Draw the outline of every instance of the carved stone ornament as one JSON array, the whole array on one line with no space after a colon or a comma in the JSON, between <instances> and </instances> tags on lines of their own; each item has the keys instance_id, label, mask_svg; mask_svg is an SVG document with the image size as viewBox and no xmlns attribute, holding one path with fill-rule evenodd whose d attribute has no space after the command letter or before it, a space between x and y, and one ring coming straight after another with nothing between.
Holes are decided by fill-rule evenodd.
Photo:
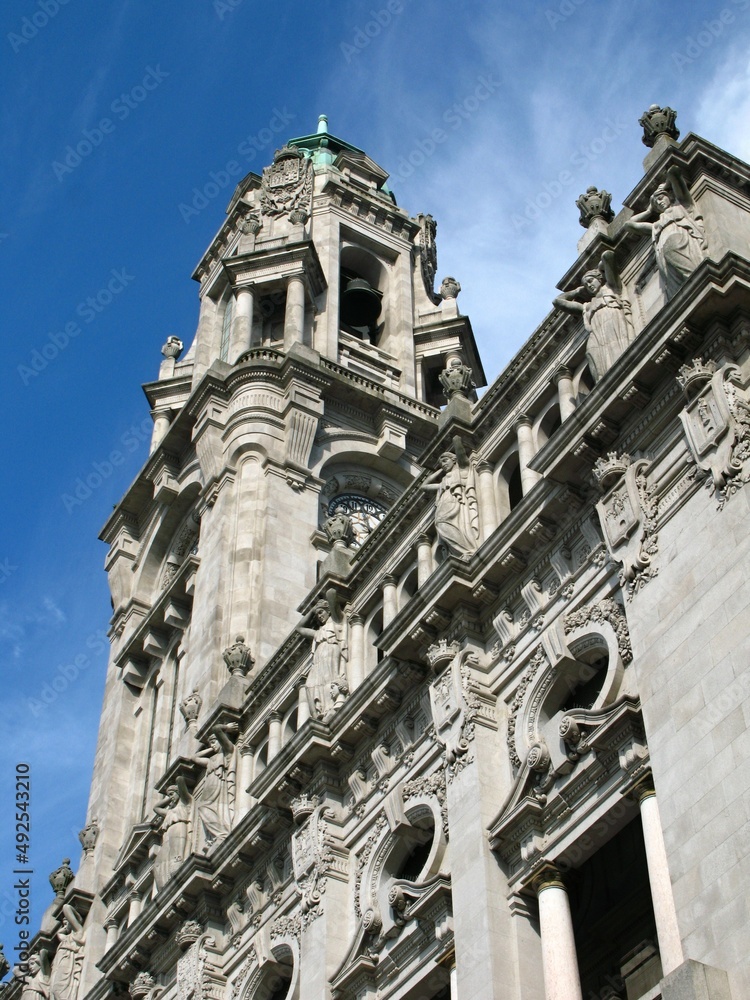
<instances>
[{"instance_id":1,"label":"carved stone ornament","mask_svg":"<svg viewBox=\"0 0 750 1000\"><path fill-rule=\"evenodd\" d=\"M471 649L466 649L454 656L448 668L430 685L429 691L436 741L443 746L447 781L451 780L473 760L473 756L469 754L470 744L474 737L474 722L478 709L478 702L471 688L471 677L468 663L477 656Z\"/></svg>"},{"instance_id":2,"label":"carved stone ornament","mask_svg":"<svg viewBox=\"0 0 750 1000\"><path fill-rule=\"evenodd\" d=\"M288 215L293 211L301 209L309 214L311 207L313 179L312 163L295 147L286 145L275 152L273 165L263 169L260 195L262 215L274 217Z\"/></svg>"},{"instance_id":3,"label":"carved stone ornament","mask_svg":"<svg viewBox=\"0 0 750 1000\"><path fill-rule=\"evenodd\" d=\"M611 452L605 460L599 459L594 468L595 477L604 488L614 483L601 501L596 505L608 549L613 558L621 564L620 581L630 600L642 585L657 574L657 568L652 565L652 557L658 552L658 537L656 531L656 505L652 491L648 486L645 474L651 463L643 459L634 461L626 454L619 456Z\"/></svg>"},{"instance_id":4,"label":"carved stone ornament","mask_svg":"<svg viewBox=\"0 0 750 1000\"><path fill-rule=\"evenodd\" d=\"M352 519L344 507L342 506L336 508L333 514L324 520L323 527L332 545L339 547L348 547L349 544L353 537Z\"/></svg>"},{"instance_id":5,"label":"carved stone ornament","mask_svg":"<svg viewBox=\"0 0 750 1000\"><path fill-rule=\"evenodd\" d=\"M4 978L4 977L10 970L10 964L7 959L4 953L4 948L2 944L0 944L0 979Z\"/></svg>"},{"instance_id":6,"label":"carved stone ornament","mask_svg":"<svg viewBox=\"0 0 750 1000\"><path fill-rule=\"evenodd\" d=\"M437 259L436 236L437 224L431 215L420 214L417 218L420 226L420 241L419 245L421 272L426 292L431 299L435 299L434 282L437 269Z\"/></svg>"},{"instance_id":7,"label":"carved stone ornament","mask_svg":"<svg viewBox=\"0 0 750 1000\"><path fill-rule=\"evenodd\" d=\"M79 832L78 837L85 855L87 856L93 853L98 837L100 830L97 818L94 818Z\"/></svg>"},{"instance_id":8,"label":"carved stone ornament","mask_svg":"<svg viewBox=\"0 0 750 1000\"><path fill-rule=\"evenodd\" d=\"M161 350L162 355L166 358L173 358L176 360L182 352L184 348L183 342L176 336L168 336L167 340Z\"/></svg>"},{"instance_id":9,"label":"carved stone ornament","mask_svg":"<svg viewBox=\"0 0 750 1000\"><path fill-rule=\"evenodd\" d=\"M175 940L181 951L185 951L200 938L203 933L203 927L198 921L192 920L187 920L179 928L175 936Z\"/></svg>"},{"instance_id":10,"label":"carved stone ornament","mask_svg":"<svg viewBox=\"0 0 750 1000\"><path fill-rule=\"evenodd\" d=\"M214 938L202 933L193 940L177 961L177 1000L223 1000L226 982L225 978L218 972L218 962L209 958L209 950L215 951ZM187 924L194 924L192 920Z\"/></svg>"},{"instance_id":11,"label":"carved stone ornament","mask_svg":"<svg viewBox=\"0 0 750 1000\"><path fill-rule=\"evenodd\" d=\"M130 985L129 993L132 1000L144 1000L151 995L157 987L156 979L147 971L141 971L135 978Z\"/></svg>"},{"instance_id":12,"label":"carved stone ornament","mask_svg":"<svg viewBox=\"0 0 750 1000\"><path fill-rule=\"evenodd\" d=\"M443 300L450 299L456 299L461 291L461 286L457 279L451 276L447 276L441 281L440 292L440 296Z\"/></svg>"},{"instance_id":13,"label":"carved stone ornament","mask_svg":"<svg viewBox=\"0 0 750 1000\"><path fill-rule=\"evenodd\" d=\"M714 362L697 359L690 365L685 365L680 369L677 378L685 393L688 403L680 414L691 456L702 476L707 477L707 486L715 495L721 510L728 499L750 480L750 407L739 387L739 370L736 365L727 364L718 369Z\"/></svg>"},{"instance_id":14,"label":"carved stone ornament","mask_svg":"<svg viewBox=\"0 0 750 1000\"><path fill-rule=\"evenodd\" d=\"M231 675L235 675L246 676L254 663L254 659L249 648L245 644L245 637L242 635L238 635L234 644L226 648L223 652L222 656Z\"/></svg>"},{"instance_id":15,"label":"carved stone ornament","mask_svg":"<svg viewBox=\"0 0 750 1000\"><path fill-rule=\"evenodd\" d=\"M566 635L579 628L591 624L606 622L611 626L616 636L620 656L624 664L631 663L633 654L627 622L623 608L612 598L608 598L594 605L590 605L580 608L565 615L563 622L564 631Z\"/></svg>"},{"instance_id":16,"label":"carved stone ornament","mask_svg":"<svg viewBox=\"0 0 750 1000\"><path fill-rule=\"evenodd\" d=\"M680 134L675 124L677 112L668 107L662 108L653 103L638 121L644 130L642 138L643 143L649 148L653 147L659 135L664 134L676 141Z\"/></svg>"},{"instance_id":17,"label":"carved stone ornament","mask_svg":"<svg viewBox=\"0 0 750 1000\"><path fill-rule=\"evenodd\" d=\"M576 202L580 214L579 219L581 226L588 229L594 219L600 218L609 223L614 219L614 213L611 208L611 194L604 189L599 190L594 186L590 186L585 193L580 195Z\"/></svg>"},{"instance_id":18,"label":"carved stone ornament","mask_svg":"<svg viewBox=\"0 0 750 1000\"><path fill-rule=\"evenodd\" d=\"M305 793L291 800L290 805L295 823L302 824L312 814L319 803L317 796L310 796Z\"/></svg>"},{"instance_id":19,"label":"carved stone ornament","mask_svg":"<svg viewBox=\"0 0 750 1000\"><path fill-rule=\"evenodd\" d=\"M300 906L303 927L321 913L320 905L326 886L326 878L333 860L327 825L324 818L325 806L317 805L302 826L292 834L291 848L294 876L297 889L301 897Z\"/></svg>"},{"instance_id":20,"label":"carved stone ornament","mask_svg":"<svg viewBox=\"0 0 750 1000\"><path fill-rule=\"evenodd\" d=\"M472 369L463 363L462 359L456 355L446 359L446 367L439 375L439 380L443 388L445 395L448 400L457 394L468 398L469 393L475 385L472 378Z\"/></svg>"},{"instance_id":21,"label":"carved stone ornament","mask_svg":"<svg viewBox=\"0 0 750 1000\"><path fill-rule=\"evenodd\" d=\"M251 210L247 210L238 223L238 228L243 235L257 235L262 227L262 221L259 215Z\"/></svg>"},{"instance_id":22,"label":"carved stone ornament","mask_svg":"<svg viewBox=\"0 0 750 1000\"><path fill-rule=\"evenodd\" d=\"M65 857L60 867L49 875L49 881L57 897L60 898L64 897L67 888L73 880L75 876L70 866L70 859Z\"/></svg>"},{"instance_id":23,"label":"carved stone ornament","mask_svg":"<svg viewBox=\"0 0 750 1000\"><path fill-rule=\"evenodd\" d=\"M444 638L427 648L426 657L431 669L437 673L448 663L452 661L457 655L460 649L459 644L455 641L450 643Z\"/></svg>"},{"instance_id":24,"label":"carved stone ornament","mask_svg":"<svg viewBox=\"0 0 750 1000\"><path fill-rule=\"evenodd\" d=\"M202 706L203 700L197 689L195 689L183 699L180 705L180 711L188 727L193 727L197 721Z\"/></svg>"}]
</instances>

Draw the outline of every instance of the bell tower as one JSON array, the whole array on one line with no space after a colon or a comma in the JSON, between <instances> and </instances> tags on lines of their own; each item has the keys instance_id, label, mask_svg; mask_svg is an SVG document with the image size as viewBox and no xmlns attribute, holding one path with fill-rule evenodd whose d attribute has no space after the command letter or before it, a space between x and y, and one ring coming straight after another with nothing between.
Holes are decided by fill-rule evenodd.
<instances>
[{"instance_id":1,"label":"bell tower","mask_svg":"<svg viewBox=\"0 0 750 1000\"><path fill-rule=\"evenodd\" d=\"M388 174L363 151L330 133L323 115L314 133L288 140L260 175L249 173L236 188L221 226L193 274L199 285L200 313L193 343L185 353L178 336L166 339L158 379L143 386L155 420L150 458L103 528L113 605L111 658L89 811L102 831L77 880L86 892L108 877L114 887L128 871L137 883L154 836L154 817L179 806L181 774L196 751L197 718L211 719L229 741L250 682L270 667L295 634L303 600L324 576L343 581L369 535L421 471L417 458L435 433L441 405L447 401L439 374L457 357L472 371L475 386L485 384L470 323L457 309L458 282L448 277L436 293L436 224L430 215L409 216L387 187ZM94 894L80 996L96 982L113 905ZM155 889L136 886L141 905ZM169 876L163 857L155 869Z\"/></svg>"}]
</instances>

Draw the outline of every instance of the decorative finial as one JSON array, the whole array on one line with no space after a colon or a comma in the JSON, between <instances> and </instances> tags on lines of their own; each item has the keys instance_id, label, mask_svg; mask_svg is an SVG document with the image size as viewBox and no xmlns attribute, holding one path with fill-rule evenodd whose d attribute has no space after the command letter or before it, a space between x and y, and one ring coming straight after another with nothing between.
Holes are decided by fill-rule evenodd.
<instances>
[{"instance_id":1,"label":"decorative finial","mask_svg":"<svg viewBox=\"0 0 750 1000\"><path fill-rule=\"evenodd\" d=\"M317 134L328 134L328 120L327 115L321 114L318 119Z\"/></svg>"},{"instance_id":2,"label":"decorative finial","mask_svg":"<svg viewBox=\"0 0 750 1000\"><path fill-rule=\"evenodd\" d=\"M49 879L51 885L57 897L61 898L64 896L68 886L74 880L74 874L70 866L70 858L64 858L61 866L56 870L50 874Z\"/></svg>"},{"instance_id":3,"label":"decorative finial","mask_svg":"<svg viewBox=\"0 0 750 1000\"><path fill-rule=\"evenodd\" d=\"M468 398L470 392L474 385L472 378L472 369L464 364L460 356L452 355L447 358L445 368L438 376L446 397L449 400L457 394Z\"/></svg>"},{"instance_id":4,"label":"decorative finial","mask_svg":"<svg viewBox=\"0 0 750 1000\"><path fill-rule=\"evenodd\" d=\"M223 652L223 658L229 671L232 676L236 675L245 676L252 667L254 663L254 659L249 648L245 644L245 637L242 635L238 635L234 644L226 648Z\"/></svg>"},{"instance_id":5,"label":"decorative finial","mask_svg":"<svg viewBox=\"0 0 750 1000\"><path fill-rule=\"evenodd\" d=\"M589 186L584 194L580 195L575 204L579 209L580 214L579 221L582 227L588 229L595 218L600 218L608 223L613 220L614 214L610 206L611 202L611 195L603 189L599 190L594 186Z\"/></svg>"},{"instance_id":6,"label":"decorative finial","mask_svg":"<svg viewBox=\"0 0 750 1000\"><path fill-rule=\"evenodd\" d=\"M652 104L639 120L639 124L643 127L644 131L642 138L643 143L651 149L660 135L665 135L669 138L676 141L680 134L675 124L677 112L668 107L661 108L658 104Z\"/></svg>"},{"instance_id":7,"label":"decorative finial","mask_svg":"<svg viewBox=\"0 0 750 1000\"><path fill-rule=\"evenodd\" d=\"M100 829L97 818L94 818L79 832L78 837L86 856L93 853L98 837Z\"/></svg>"},{"instance_id":8,"label":"decorative finial","mask_svg":"<svg viewBox=\"0 0 750 1000\"><path fill-rule=\"evenodd\" d=\"M176 336L170 335L161 350L162 355L166 358L172 358L176 360L182 352L184 345L182 341Z\"/></svg>"}]
</instances>

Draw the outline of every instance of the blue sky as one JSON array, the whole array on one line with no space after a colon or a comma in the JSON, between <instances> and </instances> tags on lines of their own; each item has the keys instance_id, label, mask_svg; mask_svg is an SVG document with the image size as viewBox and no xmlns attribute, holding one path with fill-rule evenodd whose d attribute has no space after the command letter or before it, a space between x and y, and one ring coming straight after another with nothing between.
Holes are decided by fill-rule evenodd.
<instances>
[{"instance_id":1,"label":"blue sky","mask_svg":"<svg viewBox=\"0 0 750 1000\"><path fill-rule=\"evenodd\" d=\"M166 335L192 340L197 316L197 288L189 275L221 221L239 169L260 171L286 138L314 131L319 113L327 113L331 132L364 149L392 175L391 188L410 213L429 212L438 220L439 277L454 274L464 287L458 305L471 317L488 377L493 379L546 314L559 279L574 260L580 234L574 200L590 184L608 188L616 209L641 176L642 146L637 119L652 102L674 106L683 135L692 130L746 159L750 157L750 0L698 4L580 0L449 4L443 0L316 0L183 0L179 3L10 0L0 13L3 208L0 217L0 251L5 359L1 366L6 482L0 542L0 653L3 663L0 816L11 815L15 763L29 762L33 773L32 844L34 928L52 897L46 876L68 855L77 868L106 662L105 632L110 610L98 530L147 455L149 418L140 383L156 378ZM0 941L12 950L13 825L4 819L0 835ZM92 476L97 486L86 495L78 482Z\"/></svg>"}]
</instances>

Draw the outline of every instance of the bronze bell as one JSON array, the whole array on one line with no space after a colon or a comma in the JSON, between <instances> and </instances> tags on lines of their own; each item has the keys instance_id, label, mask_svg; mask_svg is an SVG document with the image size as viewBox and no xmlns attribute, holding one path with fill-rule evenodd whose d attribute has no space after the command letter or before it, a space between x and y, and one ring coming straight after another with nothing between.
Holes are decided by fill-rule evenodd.
<instances>
[{"instance_id":1,"label":"bronze bell","mask_svg":"<svg viewBox=\"0 0 750 1000\"><path fill-rule=\"evenodd\" d=\"M364 279L360 278L355 278L348 281L346 288L341 296L340 311L340 318L343 323L351 327L371 329L380 314L382 307L381 294Z\"/></svg>"}]
</instances>

